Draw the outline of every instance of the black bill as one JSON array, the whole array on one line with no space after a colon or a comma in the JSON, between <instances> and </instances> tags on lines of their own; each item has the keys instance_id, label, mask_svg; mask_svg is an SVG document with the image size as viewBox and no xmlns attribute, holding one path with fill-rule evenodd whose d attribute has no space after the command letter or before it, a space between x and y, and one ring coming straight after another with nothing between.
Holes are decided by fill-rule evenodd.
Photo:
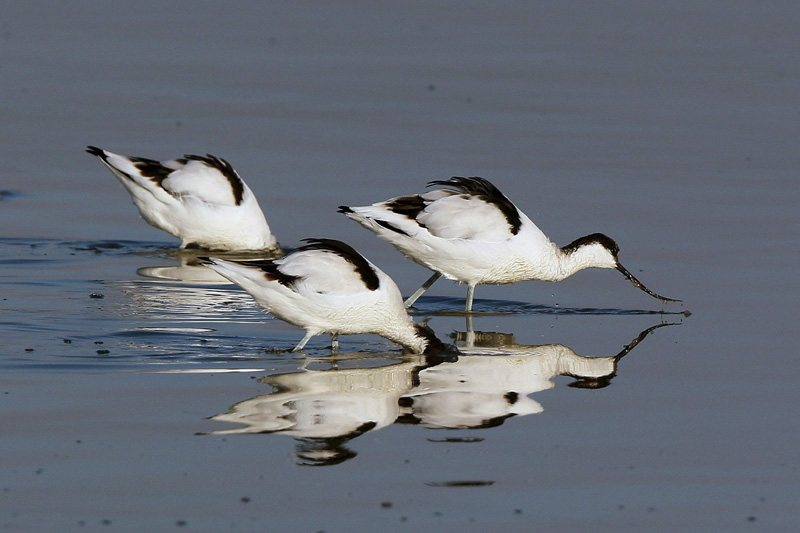
<instances>
[{"instance_id":1,"label":"black bill","mask_svg":"<svg viewBox=\"0 0 800 533\"><path fill-rule=\"evenodd\" d=\"M635 286L645 292L651 296L664 302L680 302L683 300L668 298L664 297L657 294L650 290L646 287L637 279L624 267L621 264L617 263L617 269Z\"/></svg>"}]
</instances>

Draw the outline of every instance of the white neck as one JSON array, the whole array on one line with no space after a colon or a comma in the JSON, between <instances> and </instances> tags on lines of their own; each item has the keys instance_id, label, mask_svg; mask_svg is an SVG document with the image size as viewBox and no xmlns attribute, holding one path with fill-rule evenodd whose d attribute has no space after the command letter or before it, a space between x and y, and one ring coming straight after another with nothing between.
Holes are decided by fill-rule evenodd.
<instances>
[{"instance_id":1,"label":"white neck","mask_svg":"<svg viewBox=\"0 0 800 533\"><path fill-rule=\"evenodd\" d=\"M409 328L398 328L384 334L385 337L401 345L408 350L414 353L423 353L427 345L427 340L419 335L412 324Z\"/></svg>"},{"instance_id":2,"label":"white neck","mask_svg":"<svg viewBox=\"0 0 800 533\"><path fill-rule=\"evenodd\" d=\"M565 252L552 242L548 242L548 246L538 250L526 259L524 269L527 274L517 279L536 279L546 281L560 281L586 268L616 268L616 261L610 253L602 246L598 244L593 244L586 246L582 246L569 252Z\"/></svg>"}]
</instances>

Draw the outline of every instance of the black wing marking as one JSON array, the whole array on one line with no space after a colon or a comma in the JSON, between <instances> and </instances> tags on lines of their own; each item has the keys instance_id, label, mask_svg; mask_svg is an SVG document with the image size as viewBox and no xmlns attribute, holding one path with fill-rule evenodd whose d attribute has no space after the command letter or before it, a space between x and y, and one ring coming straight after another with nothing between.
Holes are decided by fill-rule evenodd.
<instances>
[{"instance_id":1,"label":"black wing marking","mask_svg":"<svg viewBox=\"0 0 800 533\"><path fill-rule=\"evenodd\" d=\"M428 186L438 185L451 188L463 194L467 194L481 199L488 203L497 207L503 214L506 218L510 226L511 234L516 235L521 227L521 219L517 209L499 189L486 179L478 177L453 177L448 180L437 180L429 182Z\"/></svg>"},{"instance_id":2,"label":"black wing marking","mask_svg":"<svg viewBox=\"0 0 800 533\"><path fill-rule=\"evenodd\" d=\"M230 184L235 201L235 205L240 205L243 199L244 189L244 183L238 174L233 168L231 164L224 159L208 154L206 156L192 155L184 155L186 160L200 161L211 167L215 168L223 174Z\"/></svg>"},{"instance_id":3,"label":"black wing marking","mask_svg":"<svg viewBox=\"0 0 800 533\"><path fill-rule=\"evenodd\" d=\"M373 219L375 223L389 230L405 236L410 237L410 235L406 232L394 225L386 221L378 219Z\"/></svg>"},{"instance_id":4,"label":"black wing marking","mask_svg":"<svg viewBox=\"0 0 800 533\"><path fill-rule=\"evenodd\" d=\"M105 159L105 154L103 150L95 146L86 146L86 152L92 155L96 156L100 158Z\"/></svg>"},{"instance_id":5,"label":"black wing marking","mask_svg":"<svg viewBox=\"0 0 800 533\"><path fill-rule=\"evenodd\" d=\"M426 201L419 195L413 195L411 196L399 197L385 202L386 207L393 212L407 217L412 220L415 220L419 213L424 210L427 205Z\"/></svg>"},{"instance_id":6,"label":"black wing marking","mask_svg":"<svg viewBox=\"0 0 800 533\"><path fill-rule=\"evenodd\" d=\"M400 209L393 209L391 206L398 200L410 199L414 197L406 197L396 199L386 204L391 210L399 214L404 215L413 220L421 227L426 227L422 224L421 224L415 220L415 216L421 211L422 211L427 204L423 203L419 209L413 208L405 209L401 207ZM377 224L391 231L410 237L408 233L387 221L372 217L368 217ZM353 209L347 206L339 206L338 212L343 214L354 213Z\"/></svg>"},{"instance_id":7,"label":"black wing marking","mask_svg":"<svg viewBox=\"0 0 800 533\"><path fill-rule=\"evenodd\" d=\"M179 164L184 165L190 160L199 161L221 172L230 184L236 205L240 205L243 199L244 189L243 182L236 172L226 160L207 154L207 156L187 155L176 160ZM177 169L165 167L161 162L149 158L130 156L126 156L138 170L142 176L151 180L168 193L173 194L164 188L163 181ZM108 164L108 158L103 150L94 146L87 146L87 152L100 158ZM119 172L132 179L127 173Z\"/></svg>"},{"instance_id":8,"label":"black wing marking","mask_svg":"<svg viewBox=\"0 0 800 533\"><path fill-rule=\"evenodd\" d=\"M273 260L260 260L252 262L241 262L246 265L252 264L264 272L266 279L279 282L281 284L293 290L295 284L300 278L299 276L295 276L283 273L279 269L279 265L275 264Z\"/></svg>"},{"instance_id":9,"label":"black wing marking","mask_svg":"<svg viewBox=\"0 0 800 533\"><path fill-rule=\"evenodd\" d=\"M149 178L158 185L163 188L162 182L175 170L166 167L161 164L161 162L146 158L140 157L128 157L143 176Z\"/></svg>"},{"instance_id":10,"label":"black wing marking","mask_svg":"<svg viewBox=\"0 0 800 533\"><path fill-rule=\"evenodd\" d=\"M162 181L174 170L165 167L158 161L141 157L122 156L130 160L137 168L143 176L150 179L163 188ZM122 174L133 180L131 176L120 170L109 162L106 153L100 148L93 146L88 146L85 151L100 158L109 165L113 167Z\"/></svg>"},{"instance_id":11,"label":"black wing marking","mask_svg":"<svg viewBox=\"0 0 800 533\"><path fill-rule=\"evenodd\" d=\"M244 261L228 260L229 262L256 269L263 271L267 280L272 281L276 281L292 290L295 284L301 277L285 274L279 270L279 265L275 264L274 260L268 259L262 259L260 260L248 260ZM198 257L198 260L205 263L213 263L210 257Z\"/></svg>"},{"instance_id":12,"label":"black wing marking","mask_svg":"<svg viewBox=\"0 0 800 533\"><path fill-rule=\"evenodd\" d=\"M343 242L331 239L312 239L303 239L307 244L298 248L297 251L312 250L325 250L336 254L343 258L354 266L368 290L373 291L379 288L380 281L376 272L369 262L354 249Z\"/></svg>"}]
</instances>

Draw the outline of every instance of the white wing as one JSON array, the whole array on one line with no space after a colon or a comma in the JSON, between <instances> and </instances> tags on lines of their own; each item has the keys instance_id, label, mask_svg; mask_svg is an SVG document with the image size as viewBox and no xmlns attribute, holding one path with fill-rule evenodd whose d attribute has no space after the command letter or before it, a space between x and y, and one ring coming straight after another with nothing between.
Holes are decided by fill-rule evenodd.
<instances>
[{"instance_id":1,"label":"white wing","mask_svg":"<svg viewBox=\"0 0 800 533\"><path fill-rule=\"evenodd\" d=\"M478 198L458 194L437 198L416 216L416 221L423 226L434 236L447 239L465 239L478 241L499 242L513 237L510 226L504 214L494 206Z\"/></svg>"},{"instance_id":2,"label":"white wing","mask_svg":"<svg viewBox=\"0 0 800 533\"><path fill-rule=\"evenodd\" d=\"M233 207L241 203L241 198L237 203L236 190L237 186L243 194L245 186L243 182L235 172L228 166L224 173L221 166L214 166L205 160L190 160L180 159L162 162L163 166L170 169L175 168L161 183L161 187L180 199L193 198L208 204Z\"/></svg>"},{"instance_id":3,"label":"white wing","mask_svg":"<svg viewBox=\"0 0 800 533\"><path fill-rule=\"evenodd\" d=\"M295 290L299 292L307 291L312 293L339 296L349 296L369 292L364 280L354 265L339 255L326 250L315 249L295 252L284 258L275 261L279 271L285 275L299 277Z\"/></svg>"}]
</instances>

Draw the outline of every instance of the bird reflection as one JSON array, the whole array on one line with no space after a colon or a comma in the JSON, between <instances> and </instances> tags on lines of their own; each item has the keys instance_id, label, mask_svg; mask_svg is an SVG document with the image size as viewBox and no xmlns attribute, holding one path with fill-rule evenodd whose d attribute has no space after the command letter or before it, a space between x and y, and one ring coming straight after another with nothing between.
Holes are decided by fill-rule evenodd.
<instances>
[{"instance_id":1,"label":"bird reflection","mask_svg":"<svg viewBox=\"0 0 800 533\"><path fill-rule=\"evenodd\" d=\"M173 264L176 260L178 264L174 264L137 268L137 274L146 278L175 282L232 285L229 280L202 265L198 257L208 255L208 250L196 249L169 250L165 257ZM260 259L273 259L282 255L283 251L269 252L223 252L215 251L214 256L226 259L237 260Z\"/></svg>"},{"instance_id":2,"label":"bird reflection","mask_svg":"<svg viewBox=\"0 0 800 533\"><path fill-rule=\"evenodd\" d=\"M183 322L218 322L223 315L228 322L247 323L261 323L266 319L263 314L246 294L217 287L186 284L158 283L135 281L113 283L127 297L120 302L121 313L135 317L144 317L151 321L166 321L172 324L179 324Z\"/></svg>"},{"instance_id":3,"label":"bird reflection","mask_svg":"<svg viewBox=\"0 0 800 533\"><path fill-rule=\"evenodd\" d=\"M239 291L231 291L227 289L232 283L208 268L201 266L198 255L208 254L207 250L184 249L180 250L160 250L155 254L148 252L141 254L150 257L157 255L170 264L138 268L136 273L144 279L115 283L128 298L123 305L123 311L136 316L144 316L151 320L218 322L222 315L229 322L263 322L265 317L249 296ZM277 257L277 253L269 254L262 252L220 252L217 254L227 258L246 259Z\"/></svg>"},{"instance_id":4,"label":"bird reflection","mask_svg":"<svg viewBox=\"0 0 800 533\"><path fill-rule=\"evenodd\" d=\"M419 375L420 384L401 399L404 410L401 422L418 424L434 428L463 429L487 428L497 426L511 416L539 413L544 408L528 396L534 393L556 387L552 379L559 376L567 376L576 379L569 386L583 388L601 388L607 386L616 374L618 362L653 330L671 324L663 323L647 328L613 357L583 357L564 345L556 344L532 346L515 344L511 334L474 332L472 345L460 348L461 354L455 363L424 369Z\"/></svg>"},{"instance_id":5,"label":"bird reflection","mask_svg":"<svg viewBox=\"0 0 800 533\"><path fill-rule=\"evenodd\" d=\"M349 356L343 355L327 358L330 368L266 376L259 380L273 387L273 392L233 404L227 413L211 416L212 420L241 424L239 428L215 431L210 434L282 433L298 439L296 453L298 464L319 466L337 464L357 456L345 445L354 438L394 423L415 424L433 428L486 428L500 425L509 417L537 413L543 410L541 404L529 397L533 393L555 387L553 379L558 376L569 376L575 379L571 386L587 388L606 387L616 374L619 361L656 328L674 324L662 323L644 330L617 354L610 357L583 357L566 346L555 344L532 346L515 344L513 335L469 331L456 334L459 343L465 343L459 355L445 358L406 354L399 362L376 368L339 368L338 361Z\"/></svg>"}]
</instances>

